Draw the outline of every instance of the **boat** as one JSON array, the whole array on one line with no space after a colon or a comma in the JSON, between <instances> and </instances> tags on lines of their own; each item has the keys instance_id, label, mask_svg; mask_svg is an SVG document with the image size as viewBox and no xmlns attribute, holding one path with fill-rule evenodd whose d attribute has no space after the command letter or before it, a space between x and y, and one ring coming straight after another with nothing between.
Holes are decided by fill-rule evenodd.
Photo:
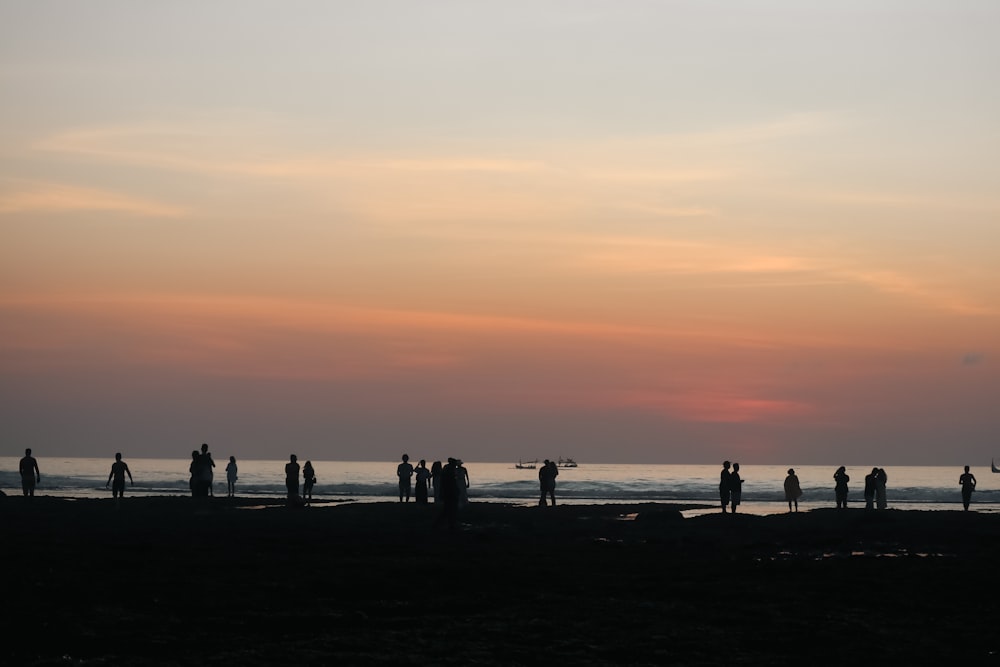
<instances>
[{"instance_id":1,"label":"boat","mask_svg":"<svg viewBox=\"0 0 1000 667\"><path fill-rule=\"evenodd\" d=\"M1000 468L997 467L993 459L991 459L991 469L993 473L1000 473Z\"/></svg>"},{"instance_id":2,"label":"boat","mask_svg":"<svg viewBox=\"0 0 1000 667\"><path fill-rule=\"evenodd\" d=\"M557 464L559 467L570 468L574 468L579 466L573 459L569 458L565 458L559 457Z\"/></svg>"},{"instance_id":3,"label":"boat","mask_svg":"<svg viewBox=\"0 0 1000 667\"><path fill-rule=\"evenodd\" d=\"M517 469L536 469L538 461L536 459L531 461L523 461L519 460L515 467Z\"/></svg>"}]
</instances>

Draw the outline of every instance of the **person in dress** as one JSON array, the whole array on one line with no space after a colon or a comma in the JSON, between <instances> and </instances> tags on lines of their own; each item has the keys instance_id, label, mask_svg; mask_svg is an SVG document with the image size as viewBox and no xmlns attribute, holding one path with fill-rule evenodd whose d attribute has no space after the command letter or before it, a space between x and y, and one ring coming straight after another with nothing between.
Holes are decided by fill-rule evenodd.
<instances>
[{"instance_id":1,"label":"person in dress","mask_svg":"<svg viewBox=\"0 0 1000 667\"><path fill-rule=\"evenodd\" d=\"M971 501L972 494L976 487L977 482L975 477L970 471L970 466L966 465L964 468L964 473L960 476L959 481L961 488L962 500L964 511L968 511Z\"/></svg>"},{"instance_id":2,"label":"person in dress","mask_svg":"<svg viewBox=\"0 0 1000 667\"><path fill-rule=\"evenodd\" d=\"M864 487L865 507L866 511L870 511L875 509L876 488L877 484L877 477L879 469L876 466L870 473L865 476L865 489Z\"/></svg>"},{"instance_id":3,"label":"person in dress","mask_svg":"<svg viewBox=\"0 0 1000 667\"><path fill-rule=\"evenodd\" d=\"M415 491L415 502L422 504L428 504L428 493L431 476L431 472L426 466L426 461L421 459L415 469L416 488Z\"/></svg>"},{"instance_id":4,"label":"person in dress","mask_svg":"<svg viewBox=\"0 0 1000 667\"><path fill-rule=\"evenodd\" d=\"M839 509L846 509L847 505L848 488L847 484L851 478L847 475L845 466L840 466L834 474L833 478L835 481L835 493L836 507Z\"/></svg>"},{"instance_id":5,"label":"person in dress","mask_svg":"<svg viewBox=\"0 0 1000 667\"><path fill-rule=\"evenodd\" d=\"M122 460L122 453L115 453L115 461L112 465L108 480L106 484L106 488L111 484L113 479L114 484L112 487L113 498L117 501L124 497L125 481L125 475L127 474L131 485L135 485L129 468L126 463Z\"/></svg>"},{"instance_id":6,"label":"person in dress","mask_svg":"<svg viewBox=\"0 0 1000 667\"><path fill-rule=\"evenodd\" d=\"M459 508L463 508L467 506L469 502L468 490L470 486L470 480L468 471L464 466L462 459L456 459L456 466L455 470L456 482L458 486L459 502Z\"/></svg>"},{"instance_id":7,"label":"person in dress","mask_svg":"<svg viewBox=\"0 0 1000 667\"><path fill-rule=\"evenodd\" d=\"M736 508L741 502L741 494L743 481L739 473L740 467L739 463L733 463L729 482L730 492L730 501L732 513L736 513Z\"/></svg>"},{"instance_id":8,"label":"person in dress","mask_svg":"<svg viewBox=\"0 0 1000 667\"><path fill-rule=\"evenodd\" d=\"M238 479L238 468L235 456L231 456L226 468L228 492L228 497L232 498L235 497L235 484Z\"/></svg>"},{"instance_id":9,"label":"person in dress","mask_svg":"<svg viewBox=\"0 0 1000 667\"><path fill-rule=\"evenodd\" d=\"M307 460L302 470L303 476L303 488L302 495L304 500L307 504L311 502L312 496L312 490L316 481L315 474L311 461Z\"/></svg>"},{"instance_id":10,"label":"person in dress","mask_svg":"<svg viewBox=\"0 0 1000 667\"><path fill-rule=\"evenodd\" d=\"M23 495L26 497L33 497L34 495L36 484L40 484L40 474L37 461L32 455L32 450L26 447L25 456L19 461L19 473L21 478Z\"/></svg>"},{"instance_id":11,"label":"person in dress","mask_svg":"<svg viewBox=\"0 0 1000 667\"><path fill-rule=\"evenodd\" d=\"M442 461L435 461L431 467L431 486L432 484L434 503L436 504L441 502L441 477L443 469Z\"/></svg>"},{"instance_id":12,"label":"person in dress","mask_svg":"<svg viewBox=\"0 0 1000 667\"><path fill-rule=\"evenodd\" d=\"M729 460L723 462L723 468L720 475L719 491L721 503L722 513L726 513L731 497L731 472L730 470L731 464Z\"/></svg>"},{"instance_id":13,"label":"person in dress","mask_svg":"<svg viewBox=\"0 0 1000 667\"><path fill-rule=\"evenodd\" d=\"M887 505L886 487L887 485L887 475L885 469L879 468L876 474L875 484L876 505L879 510L886 509Z\"/></svg>"},{"instance_id":14,"label":"person in dress","mask_svg":"<svg viewBox=\"0 0 1000 667\"><path fill-rule=\"evenodd\" d=\"M794 511L798 512L798 499L802 496L802 492L799 480L793 469L789 468L784 483L784 489L786 501L788 502L789 512L793 512L793 503L794 505Z\"/></svg>"}]
</instances>

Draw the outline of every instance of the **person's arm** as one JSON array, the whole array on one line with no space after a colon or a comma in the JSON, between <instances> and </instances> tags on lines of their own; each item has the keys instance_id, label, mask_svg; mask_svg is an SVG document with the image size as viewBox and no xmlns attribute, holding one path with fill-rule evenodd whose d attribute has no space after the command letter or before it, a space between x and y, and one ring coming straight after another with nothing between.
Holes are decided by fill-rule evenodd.
<instances>
[{"instance_id":1,"label":"person's arm","mask_svg":"<svg viewBox=\"0 0 1000 667\"><path fill-rule=\"evenodd\" d=\"M110 473L106 484L106 488L109 486L111 481L114 474L114 470L112 466L112 469Z\"/></svg>"},{"instance_id":2,"label":"person's arm","mask_svg":"<svg viewBox=\"0 0 1000 667\"><path fill-rule=\"evenodd\" d=\"M33 463L34 470L36 475L36 482L40 482L40 472L38 466L37 461L36 459Z\"/></svg>"},{"instance_id":3,"label":"person's arm","mask_svg":"<svg viewBox=\"0 0 1000 667\"><path fill-rule=\"evenodd\" d=\"M134 481L129 468L126 463L125 468L125 469L129 477L130 485L134 485Z\"/></svg>"}]
</instances>

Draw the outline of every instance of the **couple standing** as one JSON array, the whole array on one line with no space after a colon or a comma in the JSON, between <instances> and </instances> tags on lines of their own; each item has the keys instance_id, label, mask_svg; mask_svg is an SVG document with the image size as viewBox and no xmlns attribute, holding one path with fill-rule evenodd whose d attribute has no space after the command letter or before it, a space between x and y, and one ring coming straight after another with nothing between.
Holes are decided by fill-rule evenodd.
<instances>
[{"instance_id":1,"label":"couple standing","mask_svg":"<svg viewBox=\"0 0 1000 667\"><path fill-rule=\"evenodd\" d=\"M725 513L728 504L731 508L732 513L736 513L736 509L741 501L742 480L739 473L740 467L739 463L731 463L728 460L723 462L723 470L721 471L719 488L722 512Z\"/></svg>"}]
</instances>

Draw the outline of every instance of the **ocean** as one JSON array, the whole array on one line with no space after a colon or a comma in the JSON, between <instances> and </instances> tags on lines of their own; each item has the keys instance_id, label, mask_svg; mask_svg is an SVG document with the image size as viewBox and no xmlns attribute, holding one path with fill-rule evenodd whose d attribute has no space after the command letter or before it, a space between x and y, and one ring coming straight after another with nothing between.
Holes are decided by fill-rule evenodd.
<instances>
[{"instance_id":1,"label":"ocean","mask_svg":"<svg viewBox=\"0 0 1000 667\"><path fill-rule=\"evenodd\" d=\"M707 509L685 512L689 516L717 510L720 465L656 465L588 463L582 460L576 468L561 468L557 483L557 501L567 504L634 503L657 502L708 505ZM313 493L314 500L369 502L397 501L396 462L312 461L318 480ZM963 470L956 467L884 466L888 475L887 496L890 509L961 510L958 479ZM113 458L38 458L42 481L35 494L74 498L111 497L105 486ZM470 478L469 501L533 505L539 497L537 470L517 469L513 463L465 462ZM189 459L126 459L136 484L126 488L126 496L189 496ZM786 512L783 484L788 466L740 465L744 482L741 512L762 515ZM284 461L238 460L239 476L236 496L253 498L284 497ZM837 466L794 466L804 492L799 504L800 511L834 506L833 474ZM971 468L978 481L972 509L982 512L1000 512L1000 474L992 474L988 466ZM0 458L0 488L9 496L21 495L17 456ZM848 467L851 506L862 507L864 477L872 466ZM225 468L228 458L218 458L213 488L216 496L226 496Z\"/></svg>"}]
</instances>

